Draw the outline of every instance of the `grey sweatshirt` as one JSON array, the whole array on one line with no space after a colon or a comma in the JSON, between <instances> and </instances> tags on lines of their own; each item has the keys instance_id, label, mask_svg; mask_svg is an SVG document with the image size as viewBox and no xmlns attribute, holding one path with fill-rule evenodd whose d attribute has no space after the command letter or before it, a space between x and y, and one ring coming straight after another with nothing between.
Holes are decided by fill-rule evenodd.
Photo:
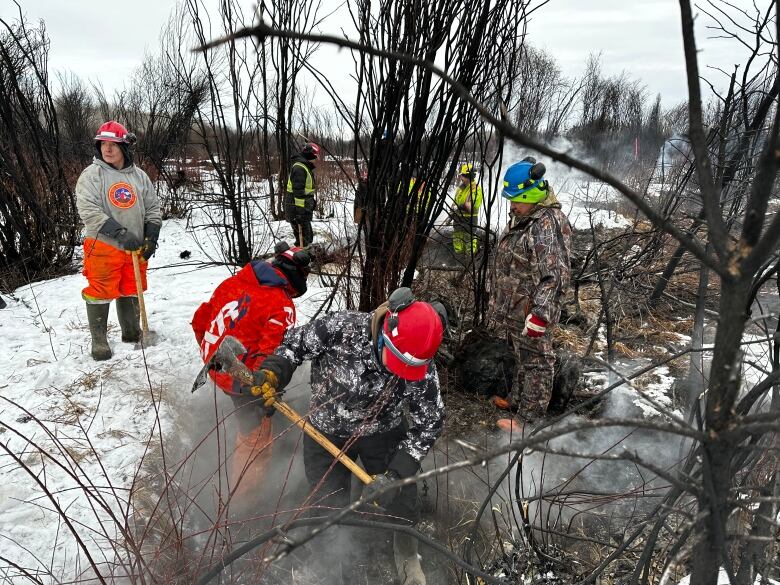
<instances>
[{"instance_id":1,"label":"grey sweatshirt","mask_svg":"<svg viewBox=\"0 0 780 585\"><path fill-rule=\"evenodd\" d=\"M110 216L139 239L144 239L144 223L155 223L160 225L162 221L158 198L150 179L145 172L134 165L118 170L101 160L94 157L93 163L81 173L76 186L76 204L79 215L85 226L85 237L97 239L119 248L118 242L114 239L97 233Z\"/></svg>"}]
</instances>

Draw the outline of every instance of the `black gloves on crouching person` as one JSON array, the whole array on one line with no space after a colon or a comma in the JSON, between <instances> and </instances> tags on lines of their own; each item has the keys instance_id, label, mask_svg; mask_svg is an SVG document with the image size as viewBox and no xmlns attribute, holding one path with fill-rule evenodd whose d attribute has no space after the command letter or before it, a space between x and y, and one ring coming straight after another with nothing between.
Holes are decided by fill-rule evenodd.
<instances>
[{"instance_id":1,"label":"black gloves on crouching person","mask_svg":"<svg viewBox=\"0 0 780 585\"><path fill-rule=\"evenodd\" d=\"M364 486L362 496L362 498L386 510L391 506L396 497L400 494L401 488L387 489L389 485L399 480L414 476L419 471L419 463L410 455L402 451L397 451L390 463L387 470L381 474L375 475L372 482Z\"/></svg>"}]
</instances>

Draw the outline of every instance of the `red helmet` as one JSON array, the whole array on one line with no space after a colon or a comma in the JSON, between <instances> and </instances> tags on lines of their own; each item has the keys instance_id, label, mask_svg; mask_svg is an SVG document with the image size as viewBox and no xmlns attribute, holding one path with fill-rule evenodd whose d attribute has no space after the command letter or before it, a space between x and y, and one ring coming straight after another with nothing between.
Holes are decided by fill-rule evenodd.
<instances>
[{"instance_id":1,"label":"red helmet","mask_svg":"<svg viewBox=\"0 0 780 585\"><path fill-rule=\"evenodd\" d=\"M311 160L319 158L320 151L320 147L315 143L308 143L301 149L301 154L306 158Z\"/></svg>"},{"instance_id":2,"label":"red helmet","mask_svg":"<svg viewBox=\"0 0 780 585\"><path fill-rule=\"evenodd\" d=\"M299 247L290 247L285 250L276 254L276 259L281 262L285 261L285 260L293 264L302 272L307 276L310 272L311 254L306 250Z\"/></svg>"},{"instance_id":3,"label":"red helmet","mask_svg":"<svg viewBox=\"0 0 780 585\"><path fill-rule=\"evenodd\" d=\"M428 371L429 364L438 350L443 338L443 325L441 317L434 307L427 302L415 301L395 313L389 312L385 319L382 334L383 343L387 349L385 365L391 372L408 381L418 381L423 379Z\"/></svg>"},{"instance_id":4,"label":"red helmet","mask_svg":"<svg viewBox=\"0 0 780 585\"><path fill-rule=\"evenodd\" d=\"M111 120L101 125L95 137L95 141L104 141L120 143L129 143L128 139L130 135L124 126L116 121Z\"/></svg>"}]
</instances>

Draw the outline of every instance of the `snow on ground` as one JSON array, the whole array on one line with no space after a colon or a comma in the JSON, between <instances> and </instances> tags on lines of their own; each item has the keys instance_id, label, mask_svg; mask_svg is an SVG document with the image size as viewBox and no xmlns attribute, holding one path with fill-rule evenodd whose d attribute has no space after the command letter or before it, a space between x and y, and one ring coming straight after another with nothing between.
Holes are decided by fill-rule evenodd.
<instances>
[{"instance_id":1,"label":"snow on ground","mask_svg":"<svg viewBox=\"0 0 780 585\"><path fill-rule=\"evenodd\" d=\"M725 569L721 568L718 575L717 585L730 585L731 582ZM771 585L780 585L780 582L767 578L765 581L761 576L757 576L756 580L754 581L754 585L762 585L766 584ZM691 576L687 575L678 582L678 585L690 585Z\"/></svg>"},{"instance_id":2,"label":"snow on ground","mask_svg":"<svg viewBox=\"0 0 780 585\"><path fill-rule=\"evenodd\" d=\"M115 511L126 506L126 497L155 426L156 416L151 390L159 401L159 419L164 434L168 431L180 396L186 395L199 367L197 348L188 324L197 304L209 295L215 283L227 274L226 267L195 268L198 252L179 222L165 222L158 252L151 262L149 276L150 287L146 299L150 327L162 337L158 346L136 351L133 344L122 343L113 304L110 315L109 339L115 356L107 362L94 362L90 355L90 336L80 291L87 284L81 273L36 283L17 290L2 315L0 330L8 346L0 357L0 366L6 374L0 418L7 427L1 440L12 453L25 453L23 460L37 473L95 552L108 546L97 528L98 518L83 493L75 489L77 480L55 470L53 462L42 460L36 449L16 432L54 454L61 462L74 467L83 482L89 477L96 485L113 486L116 491L106 498ZM4 556L25 567L40 571L52 565L55 578L74 578L77 550L40 488L3 453L0 507ZM55 454L51 432L71 454L72 461ZM185 262L177 257L184 248L191 250L194 256ZM22 408L42 422L29 421ZM82 553L81 566L86 566Z\"/></svg>"},{"instance_id":3,"label":"snow on ground","mask_svg":"<svg viewBox=\"0 0 780 585\"><path fill-rule=\"evenodd\" d=\"M623 385L616 389L610 399L610 409L614 408L615 403L624 400L634 406L643 417L651 418L670 414L679 418L683 416L680 410L673 407L672 390L676 379L670 373L668 367L660 366L653 371L646 381L641 377L630 386ZM617 412L613 416L619 416Z\"/></svg>"},{"instance_id":4,"label":"snow on ground","mask_svg":"<svg viewBox=\"0 0 780 585\"><path fill-rule=\"evenodd\" d=\"M143 351L122 341L113 302L109 318L109 341L115 356L107 362L94 362L90 355L90 338L81 290L87 283L80 273L22 287L6 298L9 306L0 312L0 330L5 346L0 355L0 366L5 375L0 384L0 555L0 575L9 582L20 571L9 567L11 561L48 582L74 579L89 567L54 507L62 508L98 564L113 562L109 539L121 539L107 518L109 511L126 512L128 491L133 484L144 486L145 463L157 454L145 452L152 436L158 437L157 419L164 438L174 436L177 413L187 409L191 386L201 364L189 321L198 305L208 299L216 285L230 274L228 267L202 264L220 255L207 243L217 241L213 235L187 228L187 221L172 220L164 222L158 251L150 263L149 288L145 296L150 328L160 336L160 343ZM299 322L306 322L330 291L311 285L308 294L297 301ZM267 236L269 248L273 245L273 233L284 235L285 224L273 223ZM93 482L97 496L89 499L77 486ZM185 261L178 256L185 249L192 253ZM51 458L41 457L39 449L51 453ZM27 473L20 468L19 461L28 467ZM47 498L40 483L51 493Z\"/></svg>"},{"instance_id":5,"label":"snow on ground","mask_svg":"<svg viewBox=\"0 0 780 585\"><path fill-rule=\"evenodd\" d=\"M608 209L601 209L596 206L607 206L618 197L614 191L603 186L594 188L592 183L576 183L572 184L568 182L563 185L561 190L556 193L562 204L563 210L567 215L574 230L588 230L592 227L601 227L605 229L616 229L629 227L633 222L615 211ZM594 196L593 191L597 192Z\"/></svg>"}]
</instances>

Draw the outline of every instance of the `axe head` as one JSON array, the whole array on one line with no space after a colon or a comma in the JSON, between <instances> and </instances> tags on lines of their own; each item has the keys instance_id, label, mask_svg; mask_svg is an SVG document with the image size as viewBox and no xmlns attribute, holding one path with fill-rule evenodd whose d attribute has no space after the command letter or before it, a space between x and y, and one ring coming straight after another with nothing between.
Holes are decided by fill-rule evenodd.
<instances>
[{"instance_id":1,"label":"axe head","mask_svg":"<svg viewBox=\"0 0 780 585\"><path fill-rule=\"evenodd\" d=\"M208 381L208 372L211 370L225 372L242 383L251 385L253 381L252 371L237 357L246 353L246 349L240 341L232 336L225 336L216 350L200 370L192 387L192 392L194 392Z\"/></svg>"}]
</instances>

